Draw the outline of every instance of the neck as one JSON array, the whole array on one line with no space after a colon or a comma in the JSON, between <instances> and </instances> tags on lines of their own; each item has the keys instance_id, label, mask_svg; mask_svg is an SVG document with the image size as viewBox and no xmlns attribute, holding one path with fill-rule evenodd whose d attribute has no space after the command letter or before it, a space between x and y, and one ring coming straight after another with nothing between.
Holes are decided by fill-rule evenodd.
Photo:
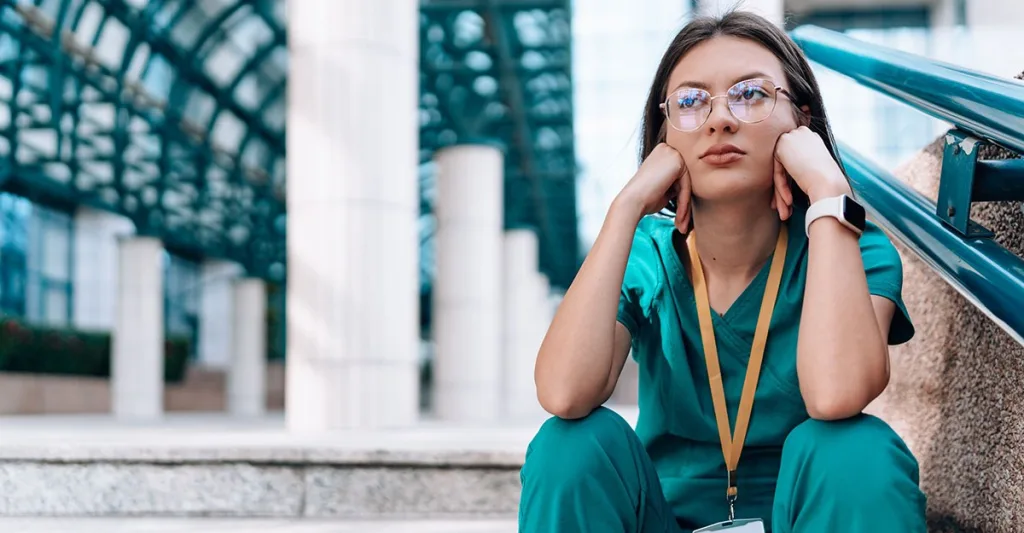
<instances>
[{"instance_id":1,"label":"neck","mask_svg":"<svg viewBox=\"0 0 1024 533\"><path fill-rule=\"evenodd\" d=\"M694 232L697 236L697 249L706 275L720 279L732 279L748 281L754 277L774 251L781 222L776 211L771 209L769 199L759 195L754 199L734 201L694 202L693 209Z\"/></svg>"}]
</instances>

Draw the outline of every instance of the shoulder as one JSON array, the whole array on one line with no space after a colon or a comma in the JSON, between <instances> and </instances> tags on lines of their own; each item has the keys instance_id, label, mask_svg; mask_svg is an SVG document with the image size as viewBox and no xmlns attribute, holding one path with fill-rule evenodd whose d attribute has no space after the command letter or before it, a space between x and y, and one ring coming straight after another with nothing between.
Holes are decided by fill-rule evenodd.
<instances>
[{"instance_id":1,"label":"shoulder","mask_svg":"<svg viewBox=\"0 0 1024 533\"><path fill-rule=\"evenodd\" d=\"M638 251L656 252L659 248L663 246L666 240L671 238L671 233L674 229L673 221L665 217L652 215L649 215L642 218L638 224L634 234L634 242L633 247Z\"/></svg>"},{"instance_id":2,"label":"shoulder","mask_svg":"<svg viewBox=\"0 0 1024 533\"><path fill-rule=\"evenodd\" d=\"M886 232L878 224L867 220L864 232L860 239L860 248L865 270L870 279L873 273L884 274L885 280L881 280L897 286L901 285L903 270L902 260L898 250Z\"/></svg>"},{"instance_id":3,"label":"shoulder","mask_svg":"<svg viewBox=\"0 0 1024 533\"><path fill-rule=\"evenodd\" d=\"M672 252L672 234L674 230L673 220L663 217L650 215L643 218L638 224L634 234L629 260L629 265L642 266L656 269L665 262L667 252Z\"/></svg>"},{"instance_id":4,"label":"shoulder","mask_svg":"<svg viewBox=\"0 0 1024 533\"><path fill-rule=\"evenodd\" d=\"M672 220L657 216L645 216L640 222L635 231L624 278L624 288L652 294L662 285L665 274L665 261L670 258L665 254L674 253L672 246L672 235L674 228Z\"/></svg>"},{"instance_id":5,"label":"shoulder","mask_svg":"<svg viewBox=\"0 0 1024 533\"><path fill-rule=\"evenodd\" d=\"M865 268L869 270L878 267L902 267L901 259L896 247L885 231L875 222L868 220L865 224L865 229L859 239L859 245ZM805 214L804 210L794 210L794 215L789 224L790 234L790 245L796 248L798 253L794 254L796 260L805 261L807 242L804 225Z\"/></svg>"},{"instance_id":6,"label":"shoulder","mask_svg":"<svg viewBox=\"0 0 1024 533\"><path fill-rule=\"evenodd\" d=\"M915 334L915 328L903 298L903 289L904 277L902 260L898 249L885 231L876 223L868 221L860 240L860 247L868 288L871 295L885 298L893 302L897 307L890 326L888 344L895 345L909 341Z\"/></svg>"}]
</instances>

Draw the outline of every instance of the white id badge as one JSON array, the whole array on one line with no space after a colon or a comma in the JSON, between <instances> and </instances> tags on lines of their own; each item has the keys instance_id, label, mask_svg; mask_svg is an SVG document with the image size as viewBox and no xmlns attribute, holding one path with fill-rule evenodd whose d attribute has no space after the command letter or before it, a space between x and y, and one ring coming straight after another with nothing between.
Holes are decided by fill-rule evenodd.
<instances>
[{"instance_id":1,"label":"white id badge","mask_svg":"<svg viewBox=\"0 0 1024 533\"><path fill-rule=\"evenodd\" d=\"M723 531L727 531L731 533L765 533L763 522L761 519L737 519L735 520L722 522L714 524L696 530L692 533L707 533Z\"/></svg>"}]
</instances>

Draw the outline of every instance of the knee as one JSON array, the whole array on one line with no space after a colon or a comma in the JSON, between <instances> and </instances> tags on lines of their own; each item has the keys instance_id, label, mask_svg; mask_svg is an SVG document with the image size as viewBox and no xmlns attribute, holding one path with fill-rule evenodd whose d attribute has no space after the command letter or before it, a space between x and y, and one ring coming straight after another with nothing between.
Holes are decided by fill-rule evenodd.
<instances>
[{"instance_id":1,"label":"knee","mask_svg":"<svg viewBox=\"0 0 1024 533\"><path fill-rule=\"evenodd\" d=\"M835 490L856 492L862 494L880 493L874 489L881 489L902 481L917 485L919 474L917 461L904 442L889 425L877 417L862 414L845 420L832 421L808 420L800 424L788 435L783 448L783 461L796 461L802 470L808 471L817 479L822 480Z\"/></svg>"},{"instance_id":2,"label":"knee","mask_svg":"<svg viewBox=\"0 0 1024 533\"><path fill-rule=\"evenodd\" d=\"M625 447L632 429L621 416L607 408L599 407L584 418L569 420L553 417L545 422L529 445L522 473L524 483L530 480L548 483L559 480L568 482L586 475L602 468L602 464L607 462L614 449Z\"/></svg>"}]
</instances>

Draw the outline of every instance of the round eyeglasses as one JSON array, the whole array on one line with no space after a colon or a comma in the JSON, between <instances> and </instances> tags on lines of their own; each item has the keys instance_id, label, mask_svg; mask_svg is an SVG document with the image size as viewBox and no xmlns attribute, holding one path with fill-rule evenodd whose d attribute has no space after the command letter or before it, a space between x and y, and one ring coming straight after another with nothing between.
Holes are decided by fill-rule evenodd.
<instances>
[{"instance_id":1,"label":"round eyeglasses","mask_svg":"<svg viewBox=\"0 0 1024 533\"><path fill-rule=\"evenodd\" d=\"M749 79L737 83L728 89L727 94L712 96L707 90L687 87L679 88L669 95L665 103L660 105L670 126L680 132L692 132L703 126L711 114L713 101L718 98L726 98L728 107L732 115L739 121L750 124L765 120L773 113L777 100L777 95L781 93L792 99L792 95L783 88L775 86L771 81L760 79Z\"/></svg>"}]
</instances>

